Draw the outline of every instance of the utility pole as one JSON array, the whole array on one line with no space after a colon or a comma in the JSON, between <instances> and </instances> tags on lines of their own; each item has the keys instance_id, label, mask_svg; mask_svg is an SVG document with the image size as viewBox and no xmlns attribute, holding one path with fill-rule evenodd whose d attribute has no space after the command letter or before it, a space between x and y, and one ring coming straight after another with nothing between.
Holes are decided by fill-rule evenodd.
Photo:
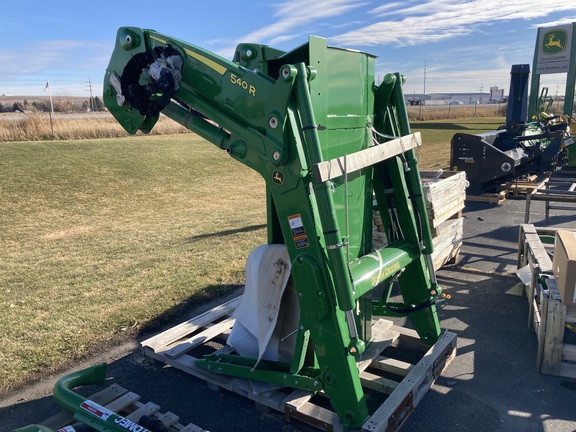
<instances>
[{"instance_id":1,"label":"utility pole","mask_svg":"<svg viewBox=\"0 0 576 432\"><path fill-rule=\"evenodd\" d=\"M427 63L425 58L424 71L424 81L423 86L424 98L426 94L426 81L427 67Z\"/></svg>"},{"instance_id":2,"label":"utility pole","mask_svg":"<svg viewBox=\"0 0 576 432\"><path fill-rule=\"evenodd\" d=\"M90 112L94 111L94 105L93 101L92 90L91 80L90 77L88 81L89 93L90 93L89 106Z\"/></svg>"},{"instance_id":3,"label":"utility pole","mask_svg":"<svg viewBox=\"0 0 576 432\"><path fill-rule=\"evenodd\" d=\"M426 93L426 82L427 64L426 60L425 58L424 67L424 73L423 92L423 100L420 101L419 108L419 117L422 118L421 112L422 110L422 106L425 101Z\"/></svg>"}]
</instances>

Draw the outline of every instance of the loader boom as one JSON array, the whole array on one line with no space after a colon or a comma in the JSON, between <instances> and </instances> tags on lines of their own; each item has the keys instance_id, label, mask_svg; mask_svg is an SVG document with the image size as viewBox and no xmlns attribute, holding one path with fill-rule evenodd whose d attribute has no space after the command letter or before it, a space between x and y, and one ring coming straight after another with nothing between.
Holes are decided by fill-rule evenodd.
<instances>
[{"instance_id":1,"label":"loader boom","mask_svg":"<svg viewBox=\"0 0 576 432\"><path fill-rule=\"evenodd\" d=\"M307 43L287 53L264 45L239 44L232 62L186 42L149 30L127 27L118 30L116 45L104 78L104 103L128 133L150 132L161 112L225 151L233 158L258 172L266 182L268 243L284 245L288 252L293 283L298 298L299 312L295 346L291 362L258 361L237 355L216 355L197 361L197 365L219 373L326 393L345 427L359 427L369 416L356 362L371 339L372 315L408 316L422 340L432 345L441 335L434 302L442 291L437 285L430 256L433 247L414 149L420 145L419 134L411 134L402 91L403 75L387 74L380 86L374 83L375 58L367 53L328 47L324 39L311 37ZM375 208L381 212L389 245L378 250L372 247L372 215ZM403 301L391 302L390 298L397 288Z\"/></svg>"}]
</instances>

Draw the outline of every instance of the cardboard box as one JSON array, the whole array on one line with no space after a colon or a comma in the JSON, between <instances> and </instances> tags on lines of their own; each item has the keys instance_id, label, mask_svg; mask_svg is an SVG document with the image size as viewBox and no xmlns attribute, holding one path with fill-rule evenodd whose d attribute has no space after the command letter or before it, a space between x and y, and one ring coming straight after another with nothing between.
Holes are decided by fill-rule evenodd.
<instances>
[{"instance_id":1,"label":"cardboard box","mask_svg":"<svg viewBox=\"0 0 576 432\"><path fill-rule=\"evenodd\" d=\"M566 230L558 229L556 233L553 260L553 271L561 298L563 303L569 306L576 306L576 232Z\"/></svg>"}]
</instances>

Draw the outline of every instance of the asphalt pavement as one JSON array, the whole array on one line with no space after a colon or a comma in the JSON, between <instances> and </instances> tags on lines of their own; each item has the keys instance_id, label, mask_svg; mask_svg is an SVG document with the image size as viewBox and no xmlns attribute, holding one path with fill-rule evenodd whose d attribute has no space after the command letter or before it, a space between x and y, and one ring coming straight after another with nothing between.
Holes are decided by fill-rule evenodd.
<instances>
[{"instance_id":1,"label":"asphalt pavement","mask_svg":"<svg viewBox=\"0 0 576 432\"><path fill-rule=\"evenodd\" d=\"M528 301L524 298L506 293L519 282L515 275L519 227L524 219L525 200L521 198L507 199L500 204L466 201L463 246L457 263L438 270L438 281L452 298L439 309L442 328L458 334L457 356L415 409L401 430L415 432L443 431L448 432L479 431L576 432L576 380L540 374L536 368L537 337L528 330ZM149 362L140 351L138 343L151 335L142 335L136 340L76 366L76 370L103 361L109 362L107 384L116 383L140 395L143 401L154 401L163 408L179 415L183 424L190 422L214 432L241 431L274 431L293 432L307 430L303 426L285 423L281 413L259 411L253 402L226 391L217 392L208 388L206 383L178 370ZM58 377L50 376L40 383L0 401L0 431L10 431L17 427L40 422L60 410L51 397L51 387ZM576 217L572 211L553 211L548 226L544 222L544 203L538 202L532 204L530 221L537 226L576 227ZM189 316L194 316L202 311L195 310Z\"/></svg>"}]
</instances>

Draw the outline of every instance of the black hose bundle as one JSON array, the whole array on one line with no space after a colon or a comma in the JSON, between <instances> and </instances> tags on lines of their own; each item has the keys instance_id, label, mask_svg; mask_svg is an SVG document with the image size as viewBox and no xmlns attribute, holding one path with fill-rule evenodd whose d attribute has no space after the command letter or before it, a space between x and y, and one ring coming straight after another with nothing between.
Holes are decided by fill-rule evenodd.
<instances>
[{"instance_id":1,"label":"black hose bundle","mask_svg":"<svg viewBox=\"0 0 576 432\"><path fill-rule=\"evenodd\" d=\"M151 50L135 54L128 62L124 68L121 79L121 84L122 94L127 98L128 102L144 116L154 116L158 115L160 111L168 105L177 88L173 75L168 68L160 68L160 75L155 81L148 84L141 85L139 82L143 70L156 62L156 59L162 56L167 57L179 54L176 50L168 46L169 47L157 47Z\"/></svg>"}]
</instances>

